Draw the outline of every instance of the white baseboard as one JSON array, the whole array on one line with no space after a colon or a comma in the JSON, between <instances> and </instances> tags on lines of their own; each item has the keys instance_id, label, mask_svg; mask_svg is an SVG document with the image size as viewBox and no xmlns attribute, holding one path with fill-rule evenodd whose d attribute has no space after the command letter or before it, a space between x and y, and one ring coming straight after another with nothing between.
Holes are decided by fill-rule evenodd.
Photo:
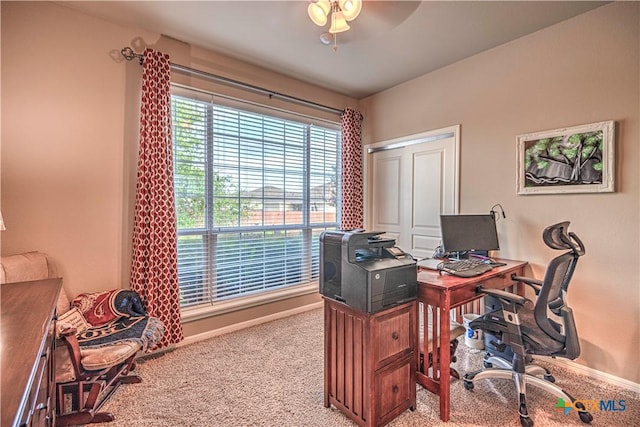
<instances>
[{"instance_id":1,"label":"white baseboard","mask_svg":"<svg viewBox=\"0 0 640 427\"><path fill-rule=\"evenodd\" d=\"M220 335L240 330L249 327L290 316L318 308L323 307L323 301L314 303L284 311L246 321L205 332L187 337L182 341L175 346L180 347L211 338Z\"/></svg>"},{"instance_id":2,"label":"white baseboard","mask_svg":"<svg viewBox=\"0 0 640 427\"><path fill-rule=\"evenodd\" d=\"M640 393L640 384L591 368L585 366L577 363L571 360L558 358L542 357L537 356L534 358L539 358L552 364L558 365L576 373L616 386L623 388L636 393Z\"/></svg>"}]
</instances>

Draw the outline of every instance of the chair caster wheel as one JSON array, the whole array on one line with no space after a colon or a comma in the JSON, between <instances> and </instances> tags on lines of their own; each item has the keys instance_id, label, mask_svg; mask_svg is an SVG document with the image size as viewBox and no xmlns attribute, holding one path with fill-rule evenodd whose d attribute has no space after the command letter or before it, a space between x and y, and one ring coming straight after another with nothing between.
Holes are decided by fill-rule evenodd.
<instances>
[{"instance_id":1,"label":"chair caster wheel","mask_svg":"<svg viewBox=\"0 0 640 427\"><path fill-rule=\"evenodd\" d=\"M520 420L522 427L533 427L534 423L533 421L530 417L526 417L520 416Z\"/></svg>"},{"instance_id":2,"label":"chair caster wheel","mask_svg":"<svg viewBox=\"0 0 640 427\"><path fill-rule=\"evenodd\" d=\"M488 369L493 367L493 364L489 362L485 361L483 361L483 366Z\"/></svg>"},{"instance_id":3,"label":"chair caster wheel","mask_svg":"<svg viewBox=\"0 0 640 427\"><path fill-rule=\"evenodd\" d=\"M464 383L464 388L467 390L473 390L474 388L474 383L470 381L464 380L463 385Z\"/></svg>"},{"instance_id":4,"label":"chair caster wheel","mask_svg":"<svg viewBox=\"0 0 640 427\"><path fill-rule=\"evenodd\" d=\"M593 416L588 412L579 411L578 414L581 421L588 424L592 422L593 420Z\"/></svg>"},{"instance_id":5,"label":"chair caster wheel","mask_svg":"<svg viewBox=\"0 0 640 427\"><path fill-rule=\"evenodd\" d=\"M544 379L552 383L555 383L556 380L554 376L550 374L546 374L548 375L544 375Z\"/></svg>"}]
</instances>

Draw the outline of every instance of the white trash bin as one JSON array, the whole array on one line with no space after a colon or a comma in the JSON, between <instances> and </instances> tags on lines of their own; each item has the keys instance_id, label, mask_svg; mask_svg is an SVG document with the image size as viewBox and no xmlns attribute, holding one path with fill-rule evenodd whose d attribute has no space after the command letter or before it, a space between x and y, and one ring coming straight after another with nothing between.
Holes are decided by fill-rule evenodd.
<instances>
[{"instance_id":1,"label":"white trash bin","mask_svg":"<svg viewBox=\"0 0 640 427\"><path fill-rule=\"evenodd\" d=\"M481 316L477 314L469 313L463 315L463 324L465 328L465 338L464 340L466 345L471 348L480 350L484 349L483 332L480 330L474 330L469 327L470 322Z\"/></svg>"}]
</instances>

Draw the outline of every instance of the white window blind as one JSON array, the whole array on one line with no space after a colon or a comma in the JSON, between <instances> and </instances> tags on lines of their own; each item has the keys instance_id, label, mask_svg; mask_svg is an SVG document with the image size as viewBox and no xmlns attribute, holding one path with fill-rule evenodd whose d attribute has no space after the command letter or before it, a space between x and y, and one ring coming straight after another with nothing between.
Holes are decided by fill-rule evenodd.
<instances>
[{"instance_id":1,"label":"white window blind","mask_svg":"<svg viewBox=\"0 0 640 427\"><path fill-rule=\"evenodd\" d=\"M172 98L172 109L176 204L178 220L178 264L181 307L191 307L309 283L318 279L319 235L323 230L337 228L339 219L338 188L341 134L338 129L236 108L174 94Z\"/></svg>"}]
</instances>

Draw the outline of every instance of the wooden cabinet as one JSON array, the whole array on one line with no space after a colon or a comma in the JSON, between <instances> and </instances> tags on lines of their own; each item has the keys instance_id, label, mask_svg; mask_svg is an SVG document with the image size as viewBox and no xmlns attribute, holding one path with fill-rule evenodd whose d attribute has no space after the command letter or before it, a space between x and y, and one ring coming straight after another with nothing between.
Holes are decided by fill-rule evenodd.
<instances>
[{"instance_id":1,"label":"wooden cabinet","mask_svg":"<svg viewBox=\"0 0 640 427\"><path fill-rule=\"evenodd\" d=\"M380 426L385 425L407 409L415 410L416 402L416 374L417 358L416 345L417 310L415 301L403 304L377 313L369 314L358 311L342 303L325 298L325 311L324 315L325 327L325 406L329 407L331 403L360 426Z\"/></svg>"},{"instance_id":2,"label":"wooden cabinet","mask_svg":"<svg viewBox=\"0 0 640 427\"><path fill-rule=\"evenodd\" d=\"M1 393L2 397L1 426L53 426L55 422L55 382L54 349L55 313L56 303L61 286L61 278L35 281L5 284L0 285L1 301L0 321L2 354L1 361Z\"/></svg>"}]
</instances>

